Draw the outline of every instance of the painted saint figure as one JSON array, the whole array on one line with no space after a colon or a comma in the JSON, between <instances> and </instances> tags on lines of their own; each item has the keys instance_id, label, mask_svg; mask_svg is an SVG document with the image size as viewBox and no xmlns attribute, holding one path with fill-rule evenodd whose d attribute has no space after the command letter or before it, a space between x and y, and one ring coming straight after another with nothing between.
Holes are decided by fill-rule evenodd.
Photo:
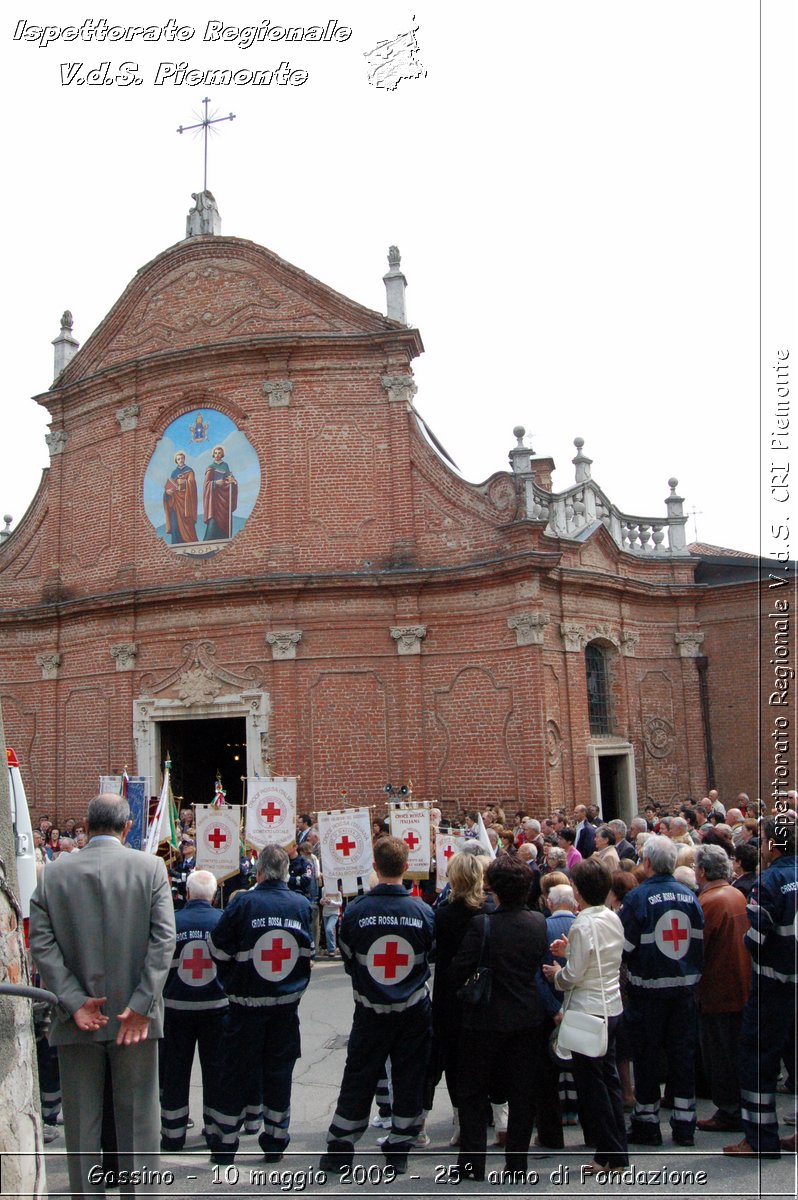
<instances>
[{"instance_id":1,"label":"painted saint figure","mask_svg":"<svg viewBox=\"0 0 798 1200\"><path fill-rule=\"evenodd\" d=\"M186 455L181 451L174 455L175 468L166 482L164 490L163 500L165 515L165 524L167 537L171 535L171 545L197 542L196 522L198 511L198 498L195 474L192 468L186 465Z\"/></svg>"},{"instance_id":2,"label":"painted saint figure","mask_svg":"<svg viewBox=\"0 0 798 1200\"><path fill-rule=\"evenodd\" d=\"M224 459L225 451L223 446L217 444L212 451L213 462L206 470L203 490L204 508L204 519L206 523L205 541L228 539L232 537L232 516L237 506L238 496L238 483Z\"/></svg>"}]
</instances>

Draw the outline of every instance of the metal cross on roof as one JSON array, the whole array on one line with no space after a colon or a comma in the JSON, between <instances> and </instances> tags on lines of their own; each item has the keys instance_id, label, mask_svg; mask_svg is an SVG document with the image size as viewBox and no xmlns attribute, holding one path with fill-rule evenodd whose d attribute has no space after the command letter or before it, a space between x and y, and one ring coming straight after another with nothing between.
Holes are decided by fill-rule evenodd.
<instances>
[{"instance_id":1,"label":"metal cross on roof","mask_svg":"<svg viewBox=\"0 0 798 1200\"><path fill-rule=\"evenodd\" d=\"M210 117L208 107L211 101L206 97L202 102L204 109L204 115L198 123L187 127L181 125L176 132L181 133L193 130L202 129L204 142L204 168L203 191L207 191L207 167L208 145L208 131L211 126L221 122L235 119L235 114L230 113L227 117Z\"/></svg>"}]
</instances>

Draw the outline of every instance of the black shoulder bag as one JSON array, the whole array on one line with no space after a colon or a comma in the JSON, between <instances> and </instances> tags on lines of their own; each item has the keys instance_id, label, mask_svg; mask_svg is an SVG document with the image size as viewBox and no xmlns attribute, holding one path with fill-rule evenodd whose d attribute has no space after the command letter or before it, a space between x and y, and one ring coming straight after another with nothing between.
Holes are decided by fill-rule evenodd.
<instances>
[{"instance_id":1,"label":"black shoulder bag","mask_svg":"<svg viewBox=\"0 0 798 1200\"><path fill-rule=\"evenodd\" d=\"M486 1007L490 1001L492 989L492 970L488 964L489 956L489 916L485 915L479 961L475 970L465 981L457 991L457 996L463 1004L472 1008L477 1007Z\"/></svg>"}]
</instances>

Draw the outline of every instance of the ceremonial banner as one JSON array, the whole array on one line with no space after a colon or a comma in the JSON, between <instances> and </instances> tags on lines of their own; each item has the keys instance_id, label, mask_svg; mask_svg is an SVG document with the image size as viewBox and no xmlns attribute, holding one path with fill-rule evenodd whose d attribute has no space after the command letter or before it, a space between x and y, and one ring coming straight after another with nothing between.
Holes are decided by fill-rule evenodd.
<instances>
[{"instance_id":1,"label":"ceremonial banner","mask_svg":"<svg viewBox=\"0 0 798 1200\"><path fill-rule=\"evenodd\" d=\"M220 882L239 872L240 866L240 808L236 806L210 804L195 806L196 834L196 868L211 871Z\"/></svg>"},{"instance_id":2,"label":"ceremonial banner","mask_svg":"<svg viewBox=\"0 0 798 1200\"><path fill-rule=\"evenodd\" d=\"M270 844L285 846L296 839L296 799L297 781L295 777L276 777L247 779L246 840L259 850Z\"/></svg>"},{"instance_id":3,"label":"ceremonial banner","mask_svg":"<svg viewBox=\"0 0 798 1200\"><path fill-rule=\"evenodd\" d=\"M146 830L149 801L149 780L144 777L127 777L123 793L124 776L101 776L99 780L100 793L126 795L130 809L130 816L133 823L124 844L133 849L142 850Z\"/></svg>"},{"instance_id":4,"label":"ceremonial banner","mask_svg":"<svg viewBox=\"0 0 798 1200\"><path fill-rule=\"evenodd\" d=\"M145 849L147 853L157 854L160 846L164 842L168 842L174 849L178 848L176 829L176 821L175 804L171 788L171 764L168 759L165 764L162 787L154 818L148 829Z\"/></svg>"},{"instance_id":5,"label":"ceremonial banner","mask_svg":"<svg viewBox=\"0 0 798 1200\"><path fill-rule=\"evenodd\" d=\"M409 856L405 877L412 879L424 879L429 878L431 855L430 818L428 806L408 808L392 806L390 814L390 829L391 835L403 841L408 846Z\"/></svg>"},{"instance_id":6,"label":"ceremonial banner","mask_svg":"<svg viewBox=\"0 0 798 1200\"><path fill-rule=\"evenodd\" d=\"M436 890L441 891L445 885L447 880L448 864L451 858L462 849L465 841L464 837L456 837L450 834L438 833L436 837Z\"/></svg>"},{"instance_id":7,"label":"ceremonial banner","mask_svg":"<svg viewBox=\"0 0 798 1200\"><path fill-rule=\"evenodd\" d=\"M357 808L318 813L322 873L327 887L337 889L340 879L342 894L349 896L357 893L360 887L367 890L373 865L373 857L371 833L371 818L368 808Z\"/></svg>"}]
</instances>

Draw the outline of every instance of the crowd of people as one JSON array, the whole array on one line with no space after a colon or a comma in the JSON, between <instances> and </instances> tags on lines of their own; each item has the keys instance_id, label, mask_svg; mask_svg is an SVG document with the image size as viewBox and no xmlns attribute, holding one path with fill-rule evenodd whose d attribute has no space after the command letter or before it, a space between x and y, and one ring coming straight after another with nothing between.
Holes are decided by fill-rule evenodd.
<instances>
[{"instance_id":1,"label":"crowd of people","mask_svg":"<svg viewBox=\"0 0 798 1200\"><path fill-rule=\"evenodd\" d=\"M257 1134L266 1162L279 1162L289 1145L291 1080L299 1050L298 1009L318 953L341 959L352 983L355 1011L344 1073L320 1166L331 1172L349 1167L369 1121L387 1131L380 1140L387 1165L402 1173L412 1151L429 1143L424 1124L442 1078L451 1103L460 1177L483 1179L490 1127L511 1178L526 1171L529 1153L544 1155L564 1147L563 1126L579 1123L593 1156L588 1171L623 1169L631 1146L663 1146L662 1108L668 1108L671 1144L687 1148L703 1133L740 1133L723 1151L735 1157L775 1157L796 1147L795 1133L780 1138L775 1095L796 1093L796 919L795 795L790 793L774 814L741 793L728 808L713 794L665 813L651 803L630 821L603 820L589 804L536 819L517 811L510 820L497 805L469 812L454 826L433 808L432 830L460 836L443 891L436 894L434 861L427 881L406 882L407 846L389 833L387 819L374 820L374 875L364 895L346 898L323 878L313 817L303 813L288 847L267 846L256 858L242 849L240 873L218 907L220 892L212 873L196 869L192 809L181 810L181 853L164 874L171 896L177 938L164 961L162 928L158 930L159 979L143 959L156 1006L165 1005L160 1053L160 1145L165 1153L182 1149L189 1129L189 1085L195 1049L199 1050L203 1084L203 1132L214 1163L232 1163L243 1131ZM79 858L110 833L92 823L91 808L87 829L68 821L54 840L42 821L42 880L51 875L50 859L74 852L63 840L91 839ZM47 987L56 936L42 881L32 911L31 946ZM599 1052L565 1051L556 1044L579 1013L604 1025ZM105 1027L77 1019L88 1003L93 1023L100 1011L87 984L74 992L76 1041L106 1039ZM699 1085L715 1106L711 1116L698 1122L695 1098ZM475 978L489 974L489 994L473 1002ZM48 1119L54 1128L53 1079L47 1075Z\"/></svg>"}]
</instances>

